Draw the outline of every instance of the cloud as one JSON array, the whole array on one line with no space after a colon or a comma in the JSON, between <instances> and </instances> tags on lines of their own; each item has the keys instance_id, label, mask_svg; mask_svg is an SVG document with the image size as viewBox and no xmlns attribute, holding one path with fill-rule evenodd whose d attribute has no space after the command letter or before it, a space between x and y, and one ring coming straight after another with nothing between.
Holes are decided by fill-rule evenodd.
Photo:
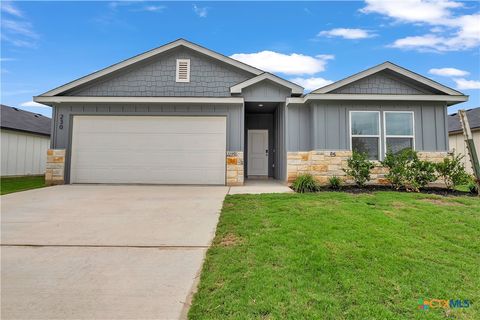
<instances>
[{"instance_id":1,"label":"cloud","mask_svg":"<svg viewBox=\"0 0 480 320\"><path fill-rule=\"evenodd\" d=\"M0 57L0 62L15 61L18 59L12 58L8 58L2 57L1 59Z\"/></svg>"},{"instance_id":2,"label":"cloud","mask_svg":"<svg viewBox=\"0 0 480 320\"><path fill-rule=\"evenodd\" d=\"M45 108L49 108L48 106L40 104L36 102L32 101L27 101L20 104L21 107L36 107Z\"/></svg>"},{"instance_id":3,"label":"cloud","mask_svg":"<svg viewBox=\"0 0 480 320\"><path fill-rule=\"evenodd\" d=\"M472 80L468 80L461 78L455 79L457 78L453 79L456 84L457 89L462 90L467 90L480 89L480 81Z\"/></svg>"},{"instance_id":4,"label":"cloud","mask_svg":"<svg viewBox=\"0 0 480 320\"><path fill-rule=\"evenodd\" d=\"M207 17L208 13L208 8L206 7L198 7L198 6L194 4L193 7L193 9L196 15L202 18L203 18Z\"/></svg>"},{"instance_id":5,"label":"cloud","mask_svg":"<svg viewBox=\"0 0 480 320\"><path fill-rule=\"evenodd\" d=\"M440 76L451 77L455 76L458 77L465 76L469 75L469 72L462 70L454 68L433 68L428 71L431 74Z\"/></svg>"},{"instance_id":6,"label":"cloud","mask_svg":"<svg viewBox=\"0 0 480 320\"><path fill-rule=\"evenodd\" d=\"M298 75L307 74L312 75L318 72L324 71L327 61L335 57L332 55L321 55L311 56L294 53L288 55L272 51L262 51L255 53L239 53L231 55L230 57L268 72L277 73L281 73L291 75Z\"/></svg>"},{"instance_id":7,"label":"cloud","mask_svg":"<svg viewBox=\"0 0 480 320\"><path fill-rule=\"evenodd\" d=\"M389 47L404 49L412 49L420 51L434 51L439 52L468 50L476 47L480 45L480 14L462 15L454 15L454 9L462 8L464 4L459 2L447 0L409 0L395 1L373 0L366 0L366 6L359 11L367 14L372 13L380 14L399 22L403 23L422 24L432 26L429 33L421 35L413 35L395 40Z\"/></svg>"},{"instance_id":8,"label":"cloud","mask_svg":"<svg viewBox=\"0 0 480 320\"><path fill-rule=\"evenodd\" d=\"M370 33L370 31L369 30L353 28L354 29L344 28L336 28L334 29L322 31L317 34L317 36L336 37L341 37L345 39L360 39L369 38L375 36L374 34Z\"/></svg>"},{"instance_id":9,"label":"cloud","mask_svg":"<svg viewBox=\"0 0 480 320\"><path fill-rule=\"evenodd\" d=\"M15 7L11 1L2 1L0 5L1 11L9 14L20 18L23 17L23 13L17 8Z\"/></svg>"},{"instance_id":10,"label":"cloud","mask_svg":"<svg viewBox=\"0 0 480 320\"><path fill-rule=\"evenodd\" d=\"M142 11L155 12L161 12L167 7L165 6L161 6L149 5L151 6L146 6L142 8Z\"/></svg>"},{"instance_id":11,"label":"cloud","mask_svg":"<svg viewBox=\"0 0 480 320\"><path fill-rule=\"evenodd\" d=\"M32 25L29 21L25 21L23 13L10 2L1 2L1 11L9 14L13 17L6 18L2 17L1 22L1 40L9 43L15 46L20 47L27 47L31 48L36 46L36 42L39 38L39 36L34 30Z\"/></svg>"},{"instance_id":12,"label":"cloud","mask_svg":"<svg viewBox=\"0 0 480 320\"><path fill-rule=\"evenodd\" d=\"M297 78L290 79L290 81L295 83L305 88L306 91L311 91L325 86L334 82L320 77L316 77L304 78L299 77Z\"/></svg>"}]
</instances>

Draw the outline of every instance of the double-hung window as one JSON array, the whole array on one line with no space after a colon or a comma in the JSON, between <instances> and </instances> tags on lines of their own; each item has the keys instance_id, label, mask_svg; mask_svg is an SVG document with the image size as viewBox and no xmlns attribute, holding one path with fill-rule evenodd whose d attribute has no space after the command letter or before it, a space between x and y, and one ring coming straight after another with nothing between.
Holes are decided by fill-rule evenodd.
<instances>
[{"instance_id":1,"label":"double-hung window","mask_svg":"<svg viewBox=\"0 0 480 320\"><path fill-rule=\"evenodd\" d=\"M395 154L407 149L414 149L414 114L410 111L384 111L385 148L386 152L390 151Z\"/></svg>"},{"instance_id":2,"label":"double-hung window","mask_svg":"<svg viewBox=\"0 0 480 320\"><path fill-rule=\"evenodd\" d=\"M380 152L380 111L350 111L350 126L351 146L353 151L366 154L370 160L379 160Z\"/></svg>"}]
</instances>

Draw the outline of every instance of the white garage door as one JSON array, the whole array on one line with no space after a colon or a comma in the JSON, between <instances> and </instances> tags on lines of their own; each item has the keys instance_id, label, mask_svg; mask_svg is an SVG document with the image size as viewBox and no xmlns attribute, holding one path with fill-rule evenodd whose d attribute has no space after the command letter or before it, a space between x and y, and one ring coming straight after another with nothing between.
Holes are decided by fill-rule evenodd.
<instances>
[{"instance_id":1,"label":"white garage door","mask_svg":"<svg viewBox=\"0 0 480 320\"><path fill-rule=\"evenodd\" d=\"M75 116L73 122L71 166L70 183L141 183L164 184L225 184L226 122L226 117L188 117L166 116Z\"/></svg>"}]
</instances>

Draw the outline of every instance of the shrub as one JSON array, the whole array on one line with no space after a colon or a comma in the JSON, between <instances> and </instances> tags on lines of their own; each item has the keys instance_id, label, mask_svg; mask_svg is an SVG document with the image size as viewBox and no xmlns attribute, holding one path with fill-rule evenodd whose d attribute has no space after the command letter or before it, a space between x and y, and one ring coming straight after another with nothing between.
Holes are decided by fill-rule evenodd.
<instances>
[{"instance_id":1,"label":"shrub","mask_svg":"<svg viewBox=\"0 0 480 320\"><path fill-rule=\"evenodd\" d=\"M444 181L446 188L451 190L457 186L463 184L468 183L469 177L465 170L463 163L461 162L463 155L455 155L444 158L442 162L436 164L436 170L440 176Z\"/></svg>"},{"instance_id":2,"label":"shrub","mask_svg":"<svg viewBox=\"0 0 480 320\"><path fill-rule=\"evenodd\" d=\"M292 184L292 189L297 192L300 193L314 192L318 191L320 187L318 183L315 179L311 174L303 174L298 176Z\"/></svg>"},{"instance_id":3,"label":"shrub","mask_svg":"<svg viewBox=\"0 0 480 320\"><path fill-rule=\"evenodd\" d=\"M414 190L418 192L421 188L425 187L429 183L435 181L437 177L435 173L435 166L432 162L420 160L416 152L410 149L406 149L399 153L394 154L390 151L387 152L385 159L381 162L383 166L387 167L389 171L385 176L390 182L395 189L405 188L408 191Z\"/></svg>"},{"instance_id":4,"label":"shrub","mask_svg":"<svg viewBox=\"0 0 480 320\"><path fill-rule=\"evenodd\" d=\"M478 190L478 186L474 179L471 179L469 183L467 185L469 192L473 194L477 194L479 193Z\"/></svg>"},{"instance_id":5,"label":"shrub","mask_svg":"<svg viewBox=\"0 0 480 320\"><path fill-rule=\"evenodd\" d=\"M343 170L348 176L352 177L355 182L357 186L361 187L365 185L366 182L370 181L370 171L374 166L373 162L369 161L366 154L360 153L354 151L351 157L347 159L347 164L348 168Z\"/></svg>"},{"instance_id":6,"label":"shrub","mask_svg":"<svg viewBox=\"0 0 480 320\"><path fill-rule=\"evenodd\" d=\"M338 177L337 176L333 176L328 179L329 185L330 188L334 190L338 190L340 189L342 184L342 180Z\"/></svg>"}]
</instances>

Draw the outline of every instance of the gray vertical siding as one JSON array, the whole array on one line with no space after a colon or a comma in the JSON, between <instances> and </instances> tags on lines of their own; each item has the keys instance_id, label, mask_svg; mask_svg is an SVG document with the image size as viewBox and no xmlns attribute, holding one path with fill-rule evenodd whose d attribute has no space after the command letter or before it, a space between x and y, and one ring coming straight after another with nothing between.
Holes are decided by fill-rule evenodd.
<instances>
[{"instance_id":1,"label":"gray vertical siding","mask_svg":"<svg viewBox=\"0 0 480 320\"><path fill-rule=\"evenodd\" d=\"M311 140L312 136L310 131L312 126L311 118L311 110L310 106L306 105L289 105L287 109L287 124L288 128L287 129L288 133L287 137L288 141L287 142L289 151L294 151L311 150ZM319 122L318 127L323 126Z\"/></svg>"},{"instance_id":2,"label":"gray vertical siding","mask_svg":"<svg viewBox=\"0 0 480 320\"><path fill-rule=\"evenodd\" d=\"M415 123L415 149L421 151L444 151L448 150L447 128L445 124L446 118L446 105L441 102L353 102L348 101L338 102L317 101L307 105L288 105L288 112L289 121L288 126L289 138L288 151L326 150L345 150L350 149L349 122L349 111L356 110L376 110L382 112L381 118L382 126L381 138L383 142L383 111L413 111ZM311 144L307 144L303 138L312 127ZM309 122L308 115L313 115Z\"/></svg>"},{"instance_id":3,"label":"gray vertical siding","mask_svg":"<svg viewBox=\"0 0 480 320\"><path fill-rule=\"evenodd\" d=\"M274 118L273 114L264 114L254 113L248 114L247 112L245 123L245 141L244 154L245 170L247 176L248 174L248 129L261 129L268 130L268 147L269 151L268 164L268 176L273 177L274 175L274 170L273 166L274 162L274 157L275 155L273 151L275 148L275 137L274 122Z\"/></svg>"},{"instance_id":4,"label":"gray vertical siding","mask_svg":"<svg viewBox=\"0 0 480 320\"><path fill-rule=\"evenodd\" d=\"M101 105L79 104L62 105L56 106L53 114L55 122L51 143L52 148L67 150L67 158L65 170L66 182L69 182L70 163L69 163L71 136L71 123L74 115L127 115L150 116L227 116L227 135L226 146L228 151L243 151L243 139L244 129L243 104L186 105L176 104L103 104Z\"/></svg>"},{"instance_id":5,"label":"gray vertical siding","mask_svg":"<svg viewBox=\"0 0 480 320\"><path fill-rule=\"evenodd\" d=\"M284 102L287 97L290 97L291 93L291 89L280 86L268 80L265 80L250 86L242 90L242 95L245 101L270 102Z\"/></svg>"},{"instance_id":6,"label":"gray vertical siding","mask_svg":"<svg viewBox=\"0 0 480 320\"><path fill-rule=\"evenodd\" d=\"M287 160L286 143L286 120L285 103L281 103L275 110L274 115L275 139L276 150L275 151L275 166L274 170L275 174L275 178L284 181L287 179L287 170L286 166Z\"/></svg>"}]
</instances>

